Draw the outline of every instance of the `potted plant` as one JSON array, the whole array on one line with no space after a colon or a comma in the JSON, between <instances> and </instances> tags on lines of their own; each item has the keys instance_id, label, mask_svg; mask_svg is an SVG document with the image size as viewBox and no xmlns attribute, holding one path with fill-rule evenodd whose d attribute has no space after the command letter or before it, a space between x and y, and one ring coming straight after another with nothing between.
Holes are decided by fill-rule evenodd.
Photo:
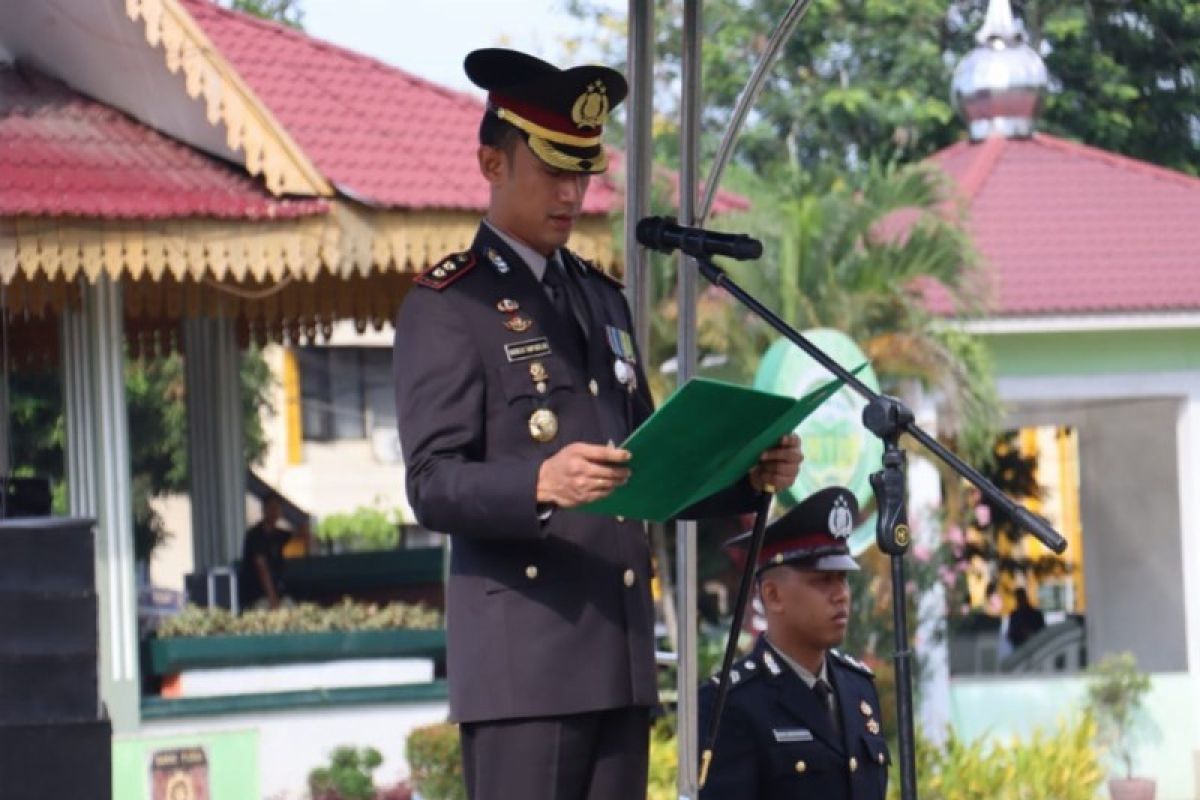
<instances>
[{"instance_id":1,"label":"potted plant","mask_svg":"<svg viewBox=\"0 0 1200 800\"><path fill-rule=\"evenodd\" d=\"M1089 706L1097 721L1103 742L1123 765L1123 777L1110 779L1108 786L1112 800L1153 800L1155 793L1155 783L1152 779L1133 777L1135 738L1135 727L1141 713L1144 698L1150 687L1150 676L1139 670L1133 653L1126 652L1109 656L1089 670L1090 678L1087 689Z\"/></svg>"}]
</instances>

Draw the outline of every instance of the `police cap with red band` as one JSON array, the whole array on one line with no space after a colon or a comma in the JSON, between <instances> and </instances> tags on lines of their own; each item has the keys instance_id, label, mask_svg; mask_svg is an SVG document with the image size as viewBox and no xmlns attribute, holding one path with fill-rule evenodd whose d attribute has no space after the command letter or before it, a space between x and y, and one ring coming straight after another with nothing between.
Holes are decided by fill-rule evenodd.
<instances>
[{"instance_id":1,"label":"police cap with red band","mask_svg":"<svg viewBox=\"0 0 1200 800\"><path fill-rule=\"evenodd\" d=\"M520 130L533 153L547 165L572 172L601 173L607 168L607 155L600 139L609 113L627 96L627 83L619 72L604 66L580 66L563 70L528 54L501 48L488 48L472 51L464 61L465 72L471 81L488 92L488 112Z\"/></svg>"},{"instance_id":2,"label":"police cap with red band","mask_svg":"<svg viewBox=\"0 0 1200 800\"><path fill-rule=\"evenodd\" d=\"M858 505L853 493L843 487L835 486L823 489L811 495L768 526L756 568L758 573L775 566L787 564L794 567L819 571L854 571L860 568L849 552L849 537L858 523ZM753 533L746 533L727 541L726 546L743 563Z\"/></svg>"}]
</instances>

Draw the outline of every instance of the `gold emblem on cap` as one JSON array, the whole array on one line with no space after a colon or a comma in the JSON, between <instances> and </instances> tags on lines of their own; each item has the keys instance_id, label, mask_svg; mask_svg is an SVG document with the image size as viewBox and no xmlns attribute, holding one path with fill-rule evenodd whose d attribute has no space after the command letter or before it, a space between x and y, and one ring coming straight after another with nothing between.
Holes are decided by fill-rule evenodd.
<instances>
[{"instance_id":1,"label":"gold emblem on cap","mask_svg":"<svg viewBox=\"0 0 1200 800\"><path fill-rule=\"evenodd\" d=\"M528 330L532 327L533 323L529 318L519 314L515 314L504 321L504 326L509 330L516 333L522 333Z\"/></svg>"},{"instance_id":2,"label":"gold emblem on cap","mask_svg":"<svg viewBox=\"0 0 1200 800\"><path fill-rule=\"evenodd\" d=\"M548 409L543 408L535 411L528 420L528 425L531 437L538 442L547 443L554 439L558 431L558 421L556 415Z\"/></svg>"},{"instance_id":3,"label":"gold emblem on cap","mask_svg":"<svg viewBox=\"0 0 1200 800\"><path fill-rule=\"evenodd\" d=\"M572 121L580 128L601 128L606 121L609 110L609 103L603 81L597 80L588 85L584 92L575 101L571 111Z\"/></svg>"},{"instance_id":4,"label":"gold emblem on cap","mask_svg":"<svg viewBox=\"0 0 1200 800\"><path fill-rule=\"evenodd\" d=\"M548 380L549 376L548 372L544 365L541 361L532 361L529 366L529 372L533 381L538 382L542 382Z\"/></svg>"},{"instance_id":5,"label":"gold emblem on cap","mask_svg":"<svg viewBox=\"0 0 1200 800\"><path fill-rule=\"evenodd\" d=\"M871 706L867 701L863 700L860 704L860 710L863 715L869 717L873 716L873 710Z\"/></svg>"}]
</instances>

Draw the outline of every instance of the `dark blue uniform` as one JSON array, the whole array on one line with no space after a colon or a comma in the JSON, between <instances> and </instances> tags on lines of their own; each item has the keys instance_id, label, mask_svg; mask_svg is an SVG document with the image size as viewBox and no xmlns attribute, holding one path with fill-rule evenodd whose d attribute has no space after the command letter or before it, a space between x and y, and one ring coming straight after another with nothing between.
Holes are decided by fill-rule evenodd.
<instances>
[{"instance_id":1,"label":"dark blue uniform","mask_svg":"<svg viewBox=\"0 0 1200 800\"><path fill-rule=\"evenodd\" d=\"M886 796L889 753L880 726L880 708L872 674L866 666L833 650L827 654L827 673L837 698L841 735L835 729L829 714L819 698L762 637L751 655L734 666L735 681L731 683L705 786L699 800L879 800ZM701 687L699 729L702 737L707 733L717 687L715 679Z\"/></svg>"}]
</instances>

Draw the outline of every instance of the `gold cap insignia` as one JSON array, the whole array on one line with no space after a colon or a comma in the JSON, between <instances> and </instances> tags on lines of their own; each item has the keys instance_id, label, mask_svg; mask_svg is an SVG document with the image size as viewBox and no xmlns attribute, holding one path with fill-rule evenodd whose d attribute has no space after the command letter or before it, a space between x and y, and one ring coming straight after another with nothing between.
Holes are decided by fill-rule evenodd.
<instances>
[{"instance_id":1,"label":"gold cap insignia","mask_svg":"<svg viewBox=\"0 0 1200 800\"><path fill-rule=\"evenodd\" d=\"M575 100L571 111L572 121L580 128L599 128L603 126L607 118L609 110L609 103L604 82L597 80L587 86L586 90Z\"/></svg>"},{"instance_id":2,"label":"gold cap insignia","mask_svg":"<svg viewBox=\"0 0 1200 800\"><path fill-rule=\"evenodd\" d=\"M554 439L558 431L558 421L556 415L548 409L543 408L535 411L528 420L529 431L532 438L538 442L547 443Z\"/></svg>"}]
</instances>

